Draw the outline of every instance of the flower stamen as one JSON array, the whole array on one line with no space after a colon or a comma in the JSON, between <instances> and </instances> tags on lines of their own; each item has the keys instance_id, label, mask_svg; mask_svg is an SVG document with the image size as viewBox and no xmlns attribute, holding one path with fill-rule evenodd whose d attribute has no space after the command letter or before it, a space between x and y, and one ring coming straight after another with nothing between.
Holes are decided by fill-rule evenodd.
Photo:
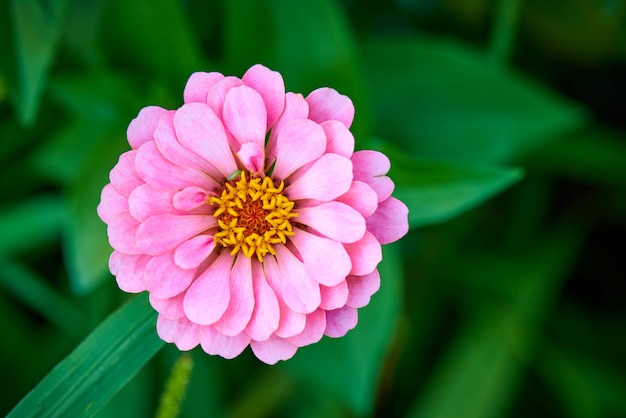
<instances>
[{"instance_id":1,"label":"flower stamen","mask_svg":"<svg viewBox=\"0 0 626 418\"><path fill-rule=\"evenodd\" d=\"M290 220L299 215L293 211L294 202L290 201L282 192L284 188L283 180L276 188L269 175L262 179L257 177L252 178L251 174L241 171L239 180L231 179L225 184L223 190L216 196L210 197L208 203L216 207L213 214L217 219L219 231L214 234L214 241L224 247L231 247L231 255L236 255L240 250L248 259L255 255L261 263L264 256L268 254L275 255L276 253L272 246L276 244L286 244L287 237L295 235Z\"/></svg>"}]
</instances>

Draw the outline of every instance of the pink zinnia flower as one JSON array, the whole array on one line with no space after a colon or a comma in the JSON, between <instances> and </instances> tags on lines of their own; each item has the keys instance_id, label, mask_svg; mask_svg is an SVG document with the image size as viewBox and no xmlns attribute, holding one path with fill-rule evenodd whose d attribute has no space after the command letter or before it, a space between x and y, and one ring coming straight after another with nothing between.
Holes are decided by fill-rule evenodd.
<instances>
[{"instance_id":1,"label":"pink zinnia flower","mask_svg":"<svg viewBox=\"0 0 626 418\"><path fill-rule=\"evenodd\" d=\"M102 192L98 214L108 226L109 241L114 250L110 258L110 268L122 290L129 292L148 291L151 304L158 313L157 331L162 340L175 343L180 350L189 350L200 344L205 352L233 359L249 345L258 359L270 364L293 357L298 347L318 342L323 336L340 337L357 324L357 309L366 305L381 283L377 267L382 258L381 245L397 240L408 231L407 206L391 196L395 184L385 175L391 166L387 157L376 151L353 151L355 141L349 130L355 111L350 99L329 88L319 88L307 96L286 92L281 74L255 64L241 79L216 73L193 73L184 90L184 105L173 112L159 107L145 107L129 125L127 135L132 150L122 154Z\"/></svg>"}]
</instances>

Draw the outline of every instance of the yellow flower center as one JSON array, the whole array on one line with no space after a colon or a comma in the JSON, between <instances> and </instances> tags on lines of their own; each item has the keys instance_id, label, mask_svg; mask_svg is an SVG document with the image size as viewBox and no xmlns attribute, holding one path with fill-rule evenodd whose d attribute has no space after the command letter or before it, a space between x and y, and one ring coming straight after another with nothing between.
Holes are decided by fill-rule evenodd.
<instances>
[{"instance_id":1,"label":"yellow flower center","mask_svg":"<svg viewBox=\"0 0 626 418\"><path fill-rule=\"evenodd\" d=\"M270 177L260 178L246 178L246 172L242 172L239 180L229 180L219 195L210 197L209 203L217 208L213 214L218 220L219 231L214 234L214 242L225 247L232 247L231 255L235 255L241 250L246 257L250 258L255 254L261 263L265 254L276 254L272 246L279 243L286 244L286 237L295 235L290 220L298 215L292 211L295 204L283 194L284 184L283 180L277 188Z\"/></svg>"}]
</instances>

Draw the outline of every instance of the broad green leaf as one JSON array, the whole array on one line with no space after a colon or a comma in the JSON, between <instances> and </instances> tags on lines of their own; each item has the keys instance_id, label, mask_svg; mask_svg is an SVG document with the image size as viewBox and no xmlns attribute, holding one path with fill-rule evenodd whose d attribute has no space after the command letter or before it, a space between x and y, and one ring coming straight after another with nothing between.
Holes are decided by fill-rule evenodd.
<instances>
[{"instance_id":1,"label":"broad green leaf","mask_svg":"<svg viewBox=\"0 0 626 418\"><path fill-rule=\"evenodd\" d=\"M489 63L486 57L462 44L423 36L419 37L375 40L365 43L362 49L371 92L375 134L394 141L405 151L424 157L453 158L492 162L510 161L546 143L557 136L581 126L586 121L580 108L564 100L548 90L516 73L500 70Z\"/></svg>"},{"instance_id":2,"label":"broad green leaf","mask_svg":"<svg viewBox=\"0 0 626 418\"><path fill-rule=\"evenodd\" d=\"M357 132L363 131L369 122L364 101L364 79L357 60L356 45L346 17L337 2L329 0L305 0L290 2L275 0L248 1L244 0L223 1L225 11L224 44L225 59L229 71L240 72L257 63L261 63L282 74L288 91L297 91L305 96L311 91L320 87L329 86L350 97L354 101L357 112L355 123Z\"/></svg>"},{"instance_id":3,"label":"broad green leaf","mask_svg":"<svg viewBox=\"0 0 626 418\"><path fill-rule=\"evenodd\" d=\"M463 300L472 299L476 302L465 316L469 319L459 334L451 344L426 387L419 395L408 417L431 418L448 417L485 418L505 416L512 400L519 387L525 363L532 355L541 329L558 298L558 291L583 243L584 230L568 224L560 227L530 254L514 258L498 257L492 254L474 257L459 257L448 266L442 266L462 289L456 291ZM488 292L504 287L511 291L491 299L487 298L478 299L463 288L474 283L481 283Z\"/></svg>"},{"instance_id":4,"label":"broad green leaf","mask_svg":"<svg viewBox=\"0 0 626 418\"><path fill-rule=\"evenodd\" d=\"M155 355L164 344L158 337L155 330L156 314L148 303L147 293L136 297L114 313L102 323L71 353L52 370L10 413L8 417L32 417L46 415L74 417L93 415L109 400Z\"/></svg>"},{"instance_id":5,"label":"broad green leaf","mask_svg":"<svg viewBox=\"0 0 626 418\"><path fill-rule=\"evenodd\" d=\"M21 120L25 124L30 124L34 121L44 87L47 75L63 25L67 6L67 0L51 1L23 0L12 0L10 4L11 20L13 27L14 47L16 56L17 76L17 82L15 96L16 107Z\"/></svg>"},{"instance_id":6,"label":"broad green leaf","mask_svg":"<svg viewBox=\"0 0 626 418\"><path fill-rule=\"evenodd\" d=\"M319 343L300 349L296 356L281 366L287 372L328 388L338 397L358 416L365 416L372 413L376 397L375 394L383 363L395 331L401 307L401 294L402 282L401 261L398 247L393 245L383 248L383 260L379 267L381 279L381 290L373 296L369 305L359 310L359 322L356 328L340 339L331 339L324 337Z\"/></svg>"},{"instance_id":7,"label":"broad green leaf","mask_svg":"<svg viewBox=\"0 0 626 418\"><path fill-rule=\"evenodd\" d=\"M66 211L63 200L56 196L44 195L24 200L10 206L0 208L0 252L4 257L35 248L58 238L60 234L61 226L66 215Z\"/></svg>"},{"instance_id":8,"label":"broad green leaf","mask_svg":"<svg viewBox=\"0 0 626 418\"><path fill-rule=\"evenodd\" d=\"M522 178L522 171L518 168L502 166L485 163L435 159L410 158L391 147L380 144L373 144L374 148L383 150L391 159L391 167L390 176L396 185L394 195L409 207L409 224L413 228L445 221L477 206Z\"/></svg>"}]
</instances>

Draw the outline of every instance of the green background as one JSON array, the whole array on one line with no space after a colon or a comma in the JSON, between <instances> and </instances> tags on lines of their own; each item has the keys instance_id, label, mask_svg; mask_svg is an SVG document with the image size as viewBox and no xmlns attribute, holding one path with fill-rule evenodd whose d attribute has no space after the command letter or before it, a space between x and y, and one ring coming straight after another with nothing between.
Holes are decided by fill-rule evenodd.
<instances>
[{"instance_id":1,"label":"green background","mask_svg":"<svg viewBox=\"0 0 626 418\"><path fill-rule=\"evenodd\" d=\"M564 417L626 417L626 323L624 245L626 226L626 3L618 0L233 0L211 1L189 0L0 0L0 414L18 416L66 416L129 417L172 416L178 407L182 417L398 417L417 418ZM156 338L153 313L145 296L121 293L108 271L106 227L95 214L100 192L120 154L129 148L124 130L142 107L152 104L174 109L181 105L184 82L193 71L216 71L239 76L257 62L282 73L288 91L307 93L326 85L352 97L357 111L353 129L357 148L378 149L390 155L397 196L409 205L411 233L384 249L381 289L359 313L359 326L342 339L327 339L299 350L293 359L273 367L260 363L249 350L232 361L206 355L198 348L185 355Z\"/></svg>"}]
</instances>

